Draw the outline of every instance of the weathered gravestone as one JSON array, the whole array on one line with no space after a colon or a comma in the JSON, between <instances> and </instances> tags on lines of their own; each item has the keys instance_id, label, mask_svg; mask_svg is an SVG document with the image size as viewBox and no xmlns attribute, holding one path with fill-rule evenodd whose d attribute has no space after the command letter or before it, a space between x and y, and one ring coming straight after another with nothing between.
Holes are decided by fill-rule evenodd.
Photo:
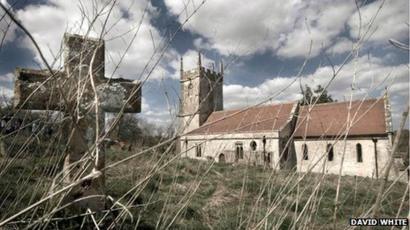
<instances>
[{"instance_id":1,"label":"weathered gravestone","mask_svg":"<svg viewBox=\"0 0 410 230\"><path fill-rule=\"evenodd\" d=\"M141 108L141 83L123 79L108 79L104 77L104 40L87 38L77 35L65 34L63 47L64 61L64 71L58 71L21 69L16 69L15 96L14 106L18 108L30 110L55 110L64 112L67 121L64 128L68 139L68 148L63 171L65 186L87 175L92 171L99 172L104 166L104 152L102 140L104 133L104 112L112 112L139 113ZM105 202L104 193L104 174L95 173L98 177L83 182L72 189L65 197L63 202L69 202L73 200L93 196L94 198L85 199L77 203L81 206L95 210L103 209Z\"/></svg>"}]
</instances>

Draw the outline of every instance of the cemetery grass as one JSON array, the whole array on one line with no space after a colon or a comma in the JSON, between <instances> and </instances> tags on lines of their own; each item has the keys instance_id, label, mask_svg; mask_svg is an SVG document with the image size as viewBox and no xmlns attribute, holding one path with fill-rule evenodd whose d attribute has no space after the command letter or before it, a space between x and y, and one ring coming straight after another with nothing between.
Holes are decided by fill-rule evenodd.
<instances>
[{"instance_id":1,"label":"cemetery grass","mask_svg":"<svg viewBox=\"0 0 410 230\"><path fill-rule=\"evenodd\" d=\"M173 155L163 155L151 152L106 171L106 193L128 207L133 219L126 213L120 218L121 212L116 213L118 227L125 229L133 229L137 222L140 229L170 228L177 229L244 229L256 226L262 218L267 217L260 227L287 229L292 226L295 216L302 215L297 225L307 224L310 229L328 229L333 222L334 199L336 192L337 176L313 174L308 175L295 187L291 189L298 177L303 176L289 171L272 172L272 170L253 166L221 164L212 162L178 158ZM47 194L53 175L61 170L61 166L55 167L49 164L62 165L62 158L55 156L41 157L37 155L32 157L15 158L0 178L0 193L2 199L0 209L1 219L13 214ZM374 203L380 181L365 178L345 176L342 179L339 209L337 221L341 229L347 226L350 217L357 217L368 210ZM393 186L382 204L381 217L395 217L407 185L399 183ZM109 150L105 154L107 165L129 156L130 152ZM319 181L321 185L317 192L317 200L304 207ZM41 216L43 207L39 206L34 216L31 212L19 218L21 220ZM406 195L404 206L399 216L406 216L408 212L408 195ZM162 164L171 160L170 164L158 171L151 173L156 164ZM4 155L1 159L2 165L9 160ZM269 210L274 203L275 209ZM54 216L64 217L59 213ZM74 228L75 224L69 224ZM60 222L57 226L62 226Z\"/></svg>"}]
</instances>

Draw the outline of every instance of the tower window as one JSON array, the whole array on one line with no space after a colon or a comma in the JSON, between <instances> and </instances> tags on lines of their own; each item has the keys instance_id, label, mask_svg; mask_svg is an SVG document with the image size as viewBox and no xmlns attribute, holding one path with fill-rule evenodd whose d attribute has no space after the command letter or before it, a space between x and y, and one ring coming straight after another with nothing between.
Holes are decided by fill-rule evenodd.
<instances>
[{"instance_id":1,"label":"tower window","mask_svg":"<svg viewBox=\"0 0 410 230\"><path fill-rule=\"evenodd\" d=\"M190 81L188 85L188 89L187 92L189 98L192 94L192 91L193 85L191 81Z\"/></svg>"},{"instance_id":2,"label":"tower window","mask_svg":"<svg viewBox=\"0 0 410 230\"><path fill-rule=\"evenodd\" d=\"M308 148L306 144L303 144L302 146L303 160L308 160Z\"/></svg>"},{"instance_id":3,"label":"tower window","mask_svg":"<svg viewBox=\"0 0 410 230\"><path fill-rule=\"evenodd\" d=\"M201 145L196 145L196 157L201 157L202 156L202 152Z\"/></svg>"},{"instance_id":4,"label":"tower window","mask_svg":"<svg viewBox=\"0 0 410 230\"><path fill-rule=\"evenodd\" d=\"M334 154L333 145L329 144L327 145L328 161L333 161L334 158Z\"/></svg>"},{"instance_id":5,"label":"tower window","mask_svg":"<svg viewBox=\"0 0 410 230\"><path fill-rule=\"evenodd\" d=\"M357 143L356 146L357 162L363 162L362 153L362 147L360 143Z\"/></svg>"},{"instance_id":6,"label":"tower window","mask_svg":"<svg viewBox=\"0 0 410 230\"><path fill-rule=\"evenodd\" d=\"M252 151L255 151L257 147L257 143L255 141L251 141L250 146Z\"/></svg>"}]
</instances>

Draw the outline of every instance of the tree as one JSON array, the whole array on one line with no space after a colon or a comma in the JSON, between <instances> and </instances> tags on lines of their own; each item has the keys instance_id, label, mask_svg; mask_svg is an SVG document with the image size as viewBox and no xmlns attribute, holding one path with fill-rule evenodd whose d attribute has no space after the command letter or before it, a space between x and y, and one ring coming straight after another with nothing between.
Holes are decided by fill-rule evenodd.
<instances>
[{"instance_id":1,"label":"tree","mask_svg":"<svg viewBox=\"0 0 410 230\"><path fill-rule=\"evenodd\" d=\"M301 91L302 90L301 94L302 92L303 98L301 100L301 104L304 105L310 104L313 100L312 101L313 93L311 89L308 85L305 85L305 89L304 90L302 85Z\"/></svg>"},{"instance_id":2,"label":"tree","mask_svg":"<svg viewBox=\"0 0 410 230\"><path fill-rule=\"evenodd\" d=\"M325 89L319 84L313 92L312 93L312 89L307 85L305 85L305 88L302 87L302 92L303 97L301 100L301 104L303 105L307 105L312 104L316 102L316 103L320 104L321 103L327 103L337 101L335 100L334 100L330 94L329 95L326 89ZM319 95L319 99L318 97Z\"/></svg>"}]
</instances>

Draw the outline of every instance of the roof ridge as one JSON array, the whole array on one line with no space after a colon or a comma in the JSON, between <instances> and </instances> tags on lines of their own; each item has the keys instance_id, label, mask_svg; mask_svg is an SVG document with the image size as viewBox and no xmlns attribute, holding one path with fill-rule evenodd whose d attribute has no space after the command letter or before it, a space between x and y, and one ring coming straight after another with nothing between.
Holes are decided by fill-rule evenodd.
<instances>
[{"instance_id":1,"label":"roof ridge","mask_svg":"<svg viewBox=\"0 0 410 230\"><path fill-rule=\"evenodd\" d=\"M321 106L332 105L345 103L349 103L351 101L337 101L335 102L321 103L317 103L313 106ZM370 98L372 99L367 99L363 100L359 99L360 100L352 100L352 102L359 102L376 101L380 99L374 98ZM301 105L301 107L307 107L311 105L309 105Z\"/></svg>"},{"instance_id":2,"label":"roof ridge","mask_svg":"<svg viewBox=\"0 0 410 230\"><path fill-rule=\"evenodd\" d=\"M245 107L231 109L225 110L214 111L210 114L218 113L227 112L233 112L237 111L244 110L244 111L256 108L264 108L268 107L284 105L293 104L297 103L297 101L292 101L294 102L289 102L273 104L265 105L260 105Z\"/></svg>"}]
</instances>

